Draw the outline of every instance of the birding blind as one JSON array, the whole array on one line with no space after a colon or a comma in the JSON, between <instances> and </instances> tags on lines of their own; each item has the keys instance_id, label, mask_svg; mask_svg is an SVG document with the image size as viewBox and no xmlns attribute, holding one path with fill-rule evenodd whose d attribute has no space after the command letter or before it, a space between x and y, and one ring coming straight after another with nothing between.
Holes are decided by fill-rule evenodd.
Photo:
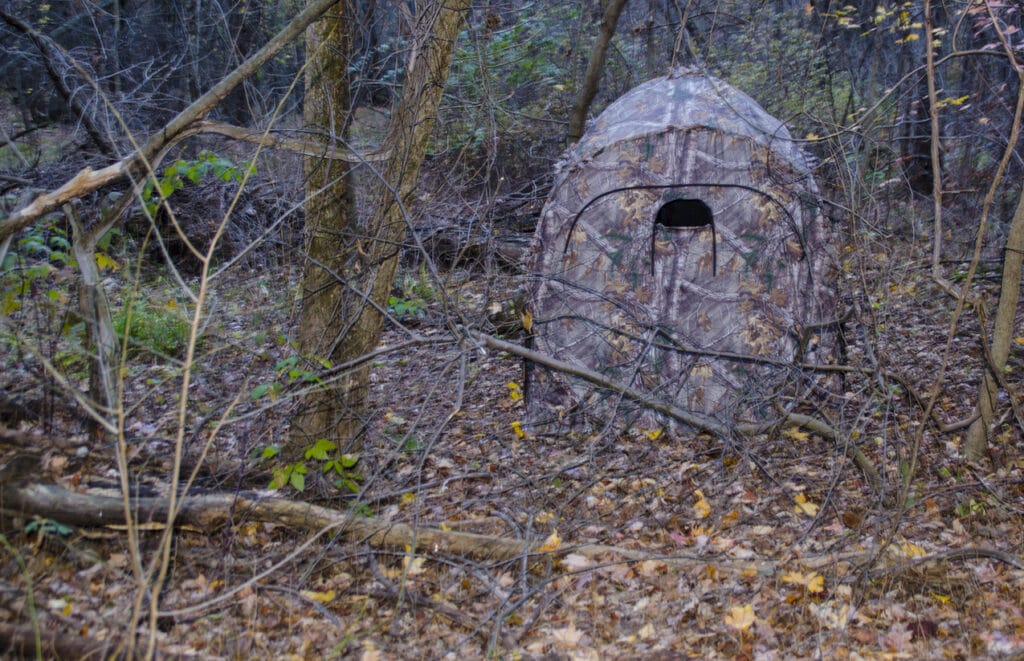
<instances>
[{"instance_id":1,"label":"birding blind","mask_svg":"<svg viewBox=\"0 0 1024 661\"><path fill-rule=\"evenodd\" d=\"M800 374L794 365L807 360L810 348L827 354L827 343L812 330L833 316L833 295L827 281L833 259L825 239L817 189L805 157L784 126L749 97L717 79L685 71L639 85L609 106L563 160L540 220L530 254L531 288L529 295L535 348L560 359L595 370L614 382L666 399L683 409L722 421L763 419L769 398ZM528 368L527 414L537 424L574 410L630 409L611 392L533 365Z\"/></svg>"}]
</instances>

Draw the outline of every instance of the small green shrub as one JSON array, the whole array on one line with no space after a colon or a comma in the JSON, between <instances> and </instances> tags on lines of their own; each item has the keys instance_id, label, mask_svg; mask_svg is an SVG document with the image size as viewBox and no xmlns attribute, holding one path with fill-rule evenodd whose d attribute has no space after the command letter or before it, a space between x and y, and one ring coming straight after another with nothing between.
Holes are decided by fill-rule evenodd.
<instances>
[{"instance_id":1,"label":"small green shrub","mask_svg":"<svg viewBox=\"0 0 1024 661\"><path fill-rule=\"evenodd\" d=\"M112 315L115 332L123 343L125 336L125 328L129 328L128 344L130 353L137 355L147 353L178 358L183 356L187 348L191 329L189 321L175 306L155 304L147 300L141 299Z\"/></svg>"},{"instance_id":2,"label":"small green shrub","mask_svg":"<svg viewBox=\"0 0 1024 661\"><path fill-rule=\"evenodd\" d=\"M346 489L353 493L359 493L359 483L364 478L354 471L360 455L339 453L336 444L326 439L319 439L305 449L303 460L287 464L279 464L272 469L273 476L267 488L279 490L289 486L301 493L305 488L305 478L311 467L318 467L326 474L334 478L334 487L340 489ZM272 460L280 454L280 446L272 445L264 448L259 454L259 460Z\"/></svg>"},{"instance_id":3,"label":"small green shrub","mask_svg":"<svg viewBox=\"0 0 1024 661\"><path fill-rule=\"evenodd\" d=\"M206 177L212 176L223 182L235 181L240 183L246 175L255 173L255 166L249 164L237 165L228 159L219 156L203 149L195 160L178 160L166 167L158 179L151 177L145 183L141 194L142 200L149 215L155 214L160 202L185 186L186 182L197 184Z\"/></svg>"}]
</instances>

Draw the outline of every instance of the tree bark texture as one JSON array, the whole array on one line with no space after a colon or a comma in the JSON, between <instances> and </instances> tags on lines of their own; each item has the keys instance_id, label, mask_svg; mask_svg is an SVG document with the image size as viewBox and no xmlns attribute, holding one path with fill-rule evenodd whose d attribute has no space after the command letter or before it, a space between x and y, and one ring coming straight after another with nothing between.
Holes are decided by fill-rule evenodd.
<instances>
[{"instance_id":1,"label":"tree bark texture","mask_svg":"<svg viewBox=\"0 0 1024 661\"><path fill-rule=\"evenodd\" d=\"M96 259L96 244L99 234L85 230L70 204L65 204L64 211L73 228L72 247L81 276L79 284L79 310L86 326L92 361L90 369L90 394L96 406L93 416L108 422L108 428L112 425L114 408L117 404L117 372L120 354L120 343L114 330L112 318ZM95 418L90 424L92 437L96 438L101 426Z\"/></svg>"},{"instance_id":2,"label":"tree bark texture","mask_svg":"<svg viewBox=\"0 0 1024 661\"><path fill-rule=\"evenodd\" d=\"M601 30L590 58L582 87L578 96L571 115L567 139L570 144L577 142L583 135L588 111L593 100L596 95L605 64L608 47L615 32L619 17L627 0L610 0L605 8L601 23Z\"/></svg>"},{"instance_id":3,"label":"tree bark texture","mask_svg":"<svg viewBox=\"0 0 1024 661\"><path fill-rule=\"evenodd\" d=\"M344 270L345 248L356 234L356 216L353 202L351 166L343 161L330 160L321 155L308 155L304 160L305 182L305 258L298 332L298 348L313 371L320 365L344 362L340 344L334 341L346 322L341 314L340 301L345 292L337 276ZM348 70L352 48L350 3L342 2L336 10L308 28L306 36L307 65L305 73L304 122L306 129L326 134L329 145L331 136L344 137L347 133L351 108ZM348 438L352 425L334 389L314 390L305 398L292 422L292 442L288 451L289 456L301 453L307 442L319 438Z\"/></svg>"},{"instance_id":4,"label":"tree bark texture","mask_svg":"<svg viewBox=\"0 0 1024 661\"><path fill-rule=\"evenodd\" d=\"M1013 218L1005 246L1001 286L989 351L989 360L979 391L978 402L976 410L979 416L969 427L965 447L965 455L969 460L978 461L983 458L988 446L988 436L995 411L998 391L998 380L994 372L1002 372L1007 363L1010 347L1015 335L1015 319L1020 297L1020 287L1024 257L1024 190L1022 190Z\"/></svg>"},{"instance_id":5,"label":"tree bark texture","mask_svg":"<svg viewBox=\"0 0 1024 661\"><path fill-rule=\"evenodd\" d=\"M349 361L373 350L379 342L383 327L383 314L395 275L407 226L407 213L417 186L419 173L433 129L459 29L471 0L438 0L429 4L417 19L416 35L411 46L401 95L393 112L383 149L390 154L377 185L370 217L366 224L345 237L323 237L343 255L333 277L342 279L316 319L322 326L301 329L300 335L312 337L334 364ZM338 388L330 409L318 415L332 425L335 439L357 450L368 396L369 365L362 365L337 382Z\"/></svg>"}]
</instances>

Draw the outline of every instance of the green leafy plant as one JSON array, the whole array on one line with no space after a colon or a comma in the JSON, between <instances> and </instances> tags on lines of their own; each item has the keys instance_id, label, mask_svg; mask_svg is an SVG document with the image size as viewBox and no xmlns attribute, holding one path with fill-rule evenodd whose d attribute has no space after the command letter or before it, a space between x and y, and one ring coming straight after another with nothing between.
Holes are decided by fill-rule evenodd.
<instances>
[{"instance_id":1,"label":"green leafy plant","mask_svg":"<svg viewBox=\"0 0 1024 661\"><path fill-rule=\"evenodd\" d=\"M986 508L984 503L971 498L968 502L959 502L956 506L956 514L960 517L964 518L969 517L972 515L983 514Z\"/></svg>"},{"instance_id":2,"label":"green leafy plant","mask_svg":"<svg viewBox=\"0 0 1024 661\"><path fill-rule=\"evenodd\" d=\"M191 332L191 323L171 299L165 304L158 304L144 298L136 298L131 303L112 315L115 332L123 342L127 328L129 351L137 355L145 353L175 357L183 355L187 347Z\"/></svg>"},{"instance_id":3,"label":"green leafy plant","mask_svg":"<svg viewBox=\"0 0 1024 661\"><path fill-rule=\"evenodd\" d=\"M41 536L51 536L66 537L71 534L72 528L59 522L49 519L45 519L37 517L25 525L24 530L25 534L37 534Z\"/></svg>"},{"instance_id":4,"label":"green leafy plant","mask_svg":"<svg viewBox=\"0 0 1024 661\"><path fill-rule=\"evenodd\" d=\"M275 401L282 393L285 385L297 383L320 383L320 377L313 371L300 368L298 355L279 360L275 365L275 380L258 384L250 393L250 399L257 400L267 397ZM318 360L326 369L332 365L329 360Z\"/></svg>"},{"instance_id":5,"label":"green leafy plant","mask_svg":"<svg viewBox=\"0 0 1024 661\"><path fill-rule=\"evenodd\" d=\"M288 485L299 492L304 491L306 477L311 467L317 467L324 473L334 477L334 486L340 489L344 488L354 493L359 492L359 483L363 478L353 470L359 462L359 455L339 453L335 443L326 439L319 439L305 449L302 460L273 467L272 480L267 487L277 491ZM272 445L263 449L260 453L260 460L272 460L280 454L280 446Z\"/></svg>"},{"instance_id":6,"label":"green leafy plant","mask_svg":"<svg viewBox=\"0 0 1024 661\"><path fill-rule=\"evenodd\" d=\"M68 282L58 276L62 268L78 266L71 252L71 245L65 228L54 219L31 227L6 256L0 268L0 314L10 315L22 309L26 297L42 287L47 287L46 297L34 297L45 305L62 304L68 300ZM105 260L114 261L104 255Z\"/></svg>"},{"instance_id":7,"label":"green leafy plant","mask_svg":"<svg viewBox=\"0 0 1024 661\"><path fill-rule=\"evenodd\" d=\"M397 317L424 317L426 313L424 308L421 302L416 300L410 300L391 295L388 300L388 312Z\"/></svg>"},{"instance_id":8,"label":"green leafy plant","mask_svg":"<svg viewBox=\"0 0 1024 661\"><path fill-rule=\"evenodd\" d=\"M211 175L222 182L241 182L246 175L255 173L255 166L251 164L238 165L233 162L204 149L195 160L178 160L167 166L158 178L151 177L145 182L141 195L143 203L150 215L155 214L160 202L184 187L187 183L196 184Z\"/></svg>"}]
</instances>

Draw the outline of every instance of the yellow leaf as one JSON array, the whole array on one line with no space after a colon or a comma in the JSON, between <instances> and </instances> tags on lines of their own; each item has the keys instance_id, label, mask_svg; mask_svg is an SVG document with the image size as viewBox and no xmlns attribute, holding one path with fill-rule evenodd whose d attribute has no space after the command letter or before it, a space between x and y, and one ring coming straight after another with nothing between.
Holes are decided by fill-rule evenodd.
<instances>
[{"instance_id":1,"label":"yellow leaf","mask_svg":"<svg viewBox=\"0 0 1024 661\"><path fill-rule=\"evenodd\" d=\"M816 572L811 572L808 576L808 580L805 587L806 587L808 593L815 594L821 593L824 589L824 577Z\"/></svg>"},{"instance_id":2,"label":"yellow leaf","mask_svg":"<svg viewBox=\"0 0 1024 661\"><path fill-rule=\"evenodd\" d=\"M403 505L411 504L415 499L415 494L411 492L407 492L402 495L400 500Z\"/></svg>"},{"instance_id":3,"label":"yellow leaf","mask_svg":"<svg viewBox=\"0 0 1024 661\"><path fill-rule=\"evenodd\" d=\"M694 505L695 516L702 519L708 517L711 513L711 507L701 490L699 488L693 492L697 499L696 503Z\"/></svg>"},{"instance_id":4,"label":"yellow leaf","mask_svg":"<svg viewBox=\"0 0 1024 661\"><path fill-rule=\"evenodd\" d=\"M1024 346L1024 337L1018 335L1015 339L1015 343L1019 346Z\"/></svg>"},{"instance_id":5,"label":"yellow leaf","mask_svg":"<svg viewBox=\"0 0 1024 661\"><path fill-rule=\"evenodd\" d=\"M816 141L820 139L820 136L812 132L806 134L805 139L809 141Z\"/></svg>"},{"instance_id":6,"label":"yellow leaf","mask_svg":"<svg viewBox=\"0 0 1024 661\"><path fill-rule=\"evenodd\" d=\"M556 551L561 547L561 540L556 529L552 532L537 550L538 553L544 553Z\"/></svg>"},{"instance_id":7,"label":"yellow leaf","mask_svg":"<svg viewBox=\"0 0 1024 661\"><path fill-rule=\"evenodd\" d=\"M318 591L303 590L301 593L306 598L321 604L326 604L334 600L336 596L336 590L330 590L322 592Z\"/></svg>"},{"instance_id":8,"label":"yellow leaf","mask_svg":"<svg viewBox=\"0 0 1024 661\"><path fill-rule=\"evenodd\" d=\"M730 627L738 630L742 632L750 628L754 624L756 617L751 604L731 607L724 617L724 623Z\"/></svg>"},{"instance_id":9,"label":"yellow leaf","mask_svg":"<svg viewBox=\"0 0 1024 661\"><path fill-rule=\"evenodd\" d=\"M796 572L789 572L782 576L781 580L785 583L802 585L806 582L802 573Z\"/></svg>"},{"instance_id":10,"label":"yellow leaf","mask_svg":"<svg viewBox=\"0 0 1024 661\"><path fill-rule=\"evenodd\" d=\"M511 422L511 426L514 432L518 438L524 438L526 435L522 428L521 423L519 420Z\"/></svg>"},{"instance_id":11,"label":"yellow leaf","mask_svg":"<svg viewBox=\"0 0 1024 661\"><path fill-rule=\"evenodd\" d=\"M805 496L801 493L798 493L794 498L796 505L794 511L813 517L818 513L819 506L807 500Z\"/></svg>"},{"instance_id":12,"label":"yellow leaf","mask_svg":"<svg viewBox=\"0 0 1024 661\"><path fill-rule=\"evenodd\" d=\"M908 542L904 542L899 546L904 555L911 557L923 557L927 555L927 551L921 546Z\"/></svg>"},{"instance_id":13,"label":"yellow leaf","mask_svg":"<svg viewBox=\"0 0 1024 661\"><path fill-rule=\"evenodd\" d=\"M511 381L507 383L507 387L509 391L509 397L513 402L517 402L523 399L523 394L521 388L518 383Z\"/></svg>"},{"instance_id":14,"label":"yellow leaf","mask_svg":"<svg viewBox=\"0 0 1024 661\"><path fill-rule=\"evenodd\" d=\"M662 433L662 429L658 429L645 431L644 433L648 440L655 441L660 437Z\"/></svg>"},{"instance_id":15,"label":"yellow leaf","mask_svg":"<svg viewBox=\"0 0 1024 661\"><path fill-rule=\"evenodd\" d=\"M931 597L941 604L947 604L951 601L951 597L948 595L940 594L936 593L932 593Z\"/></svg>"},{"instance_id":16,"label":"yellow leaf","mask_svg":"<svg viewBox=\"0 0 1024 661\"><path fill-rule=\"evenodd\" d=\"M120 267L117 261L104 253L98 251L95 255L97 266L101 270L106 270L117 271Z\"/></svg>"},{"instance_id":17,"label":"yellow leaf","mask_svg":"<svg viewBox=\"0 0 1024 661\"><path fill-rule=\"evenodd\" d=\"M805 441L809 438L810 434L807 432L803 431L796 427L790 427L783 431L783 435L793 439L797 441Z\"/></svg>"},{"instance_id":18,"label":"yellow leaf","mask_svg":"<svg viewBox=\"0 0 1024 661\"><path fill-rule=\"evenodd\" d=\"M425 562L425 557L414 557L410 554L403 557L402 562L403 568L408 576L415 576L420 574L424 571L423 566Z\"/></svg>"},{"instance_id":19,"label":"yellow leaf","mask_svg":"<svg viewBox=\"0 0 1024 661\"><path fill-rule=\"evenodd\" d=\"M810 594L817 594L824 590L824 577L816 572L811 572L804 574L797 572L789 572L782 577L782 582L803 586Z\"/></svg>"},{"instance_id":20,"label":"yellow leaf","mask_svg":"<svg viewBox=\"0 0 1024 661\"><path fill-rule=\"evenodd\" d=\"M524 309L521 315L521 319L524 330L528 333L532 332L532 315L528 309Z\"/></svg>"}]
</instances>

